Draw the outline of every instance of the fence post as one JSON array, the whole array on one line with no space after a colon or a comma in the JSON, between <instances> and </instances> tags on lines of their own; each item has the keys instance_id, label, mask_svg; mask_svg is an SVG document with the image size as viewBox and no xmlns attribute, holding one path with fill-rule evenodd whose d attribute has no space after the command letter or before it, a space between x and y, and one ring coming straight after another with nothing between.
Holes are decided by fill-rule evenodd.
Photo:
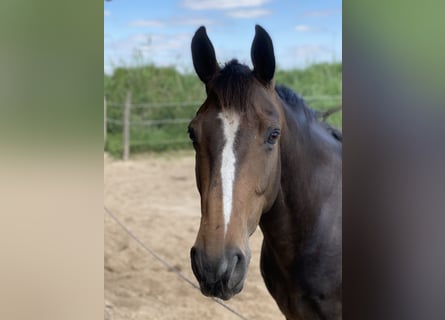
<instances>
[{"instance_id":1,"label":"fence post","mask_svg":"<svg viewBox=\"0 0 445 320\"><path fill-rule=\"evenodd\" d=\"M123 118L123 160L126 160L125 161L129 159L130 151L130 129L131 99L131 93L129 90L126 97L124 113Z\"/></svg>"},{"instance_id":2,"label":"fence post","mask_svg":"<svg viewBox=\"0 0 445 320\"><path fill-rule=\"evenodd\" d=\"M107 106L106 97L104 94L104 148L105 150L107 135Z\"/></svg>"}]
</instances>

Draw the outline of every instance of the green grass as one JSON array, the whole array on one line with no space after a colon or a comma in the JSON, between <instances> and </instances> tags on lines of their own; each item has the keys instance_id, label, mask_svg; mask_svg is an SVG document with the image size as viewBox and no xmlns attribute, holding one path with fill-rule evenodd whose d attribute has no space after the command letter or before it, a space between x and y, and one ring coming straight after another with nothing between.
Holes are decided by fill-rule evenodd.
<instances>
[{"instance_id":1,"label":"green grass","mask_svg":"<svg viewBox=\"0 0 445 320\"><path fill-rule=\"evenodd\" d=\"M205 99L205 88L196 75L192 74L180 74L173 67L162 68L148 65L143 67L131 68L117 68L111 76L104 75L104 91L108 101L107 117L121 122L123 115L123 105L128 91L132 92L132 103L131 120L132 124L130 133L131 139L130 153L135 153L151 151L158 152L177 150L190 149L191 145L186 138L187 123L173 124L158 124L146 126L136 124L148 120L179 119L191 119L197 111L199 104ZM305 98L308 105L315 110L326 110L341 105L342 83L342 67L341 63L329 64L325 63L311 66L302 70L277 71L275 78L277 83L286 85ZM104 149L116 157L122 156L122 125L117 123L109 123L107 127L107 142ZM339 112L329 117L328 122L336 127L341 128L343 113ZM152 108L146 108L138 107L139 104L165 104L160 107ZM176 107L176 103L184 103L193 102L189 105ZM339 97L335 99L325 99L331 96ZM317 97L326 97L318 100Z\"/></svg>"}]
</instances>

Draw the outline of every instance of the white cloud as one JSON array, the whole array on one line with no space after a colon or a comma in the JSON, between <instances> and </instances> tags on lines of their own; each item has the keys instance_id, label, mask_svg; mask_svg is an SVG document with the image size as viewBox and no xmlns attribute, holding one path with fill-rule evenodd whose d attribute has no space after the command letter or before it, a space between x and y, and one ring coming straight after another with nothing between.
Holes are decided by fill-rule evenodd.
<instances>
[{"instance_id":1,"label":"white cloud","mask_svg":"<svg viewBox=\"0 0 445 320\"><path fill-rule=\"evenodd\" d=\"M168 35L154 35L150 37L148 42L145 36L145 43L139 46L140 49L145 52L156 53L166 52L179 49L181 49L186 45L188 50L190 40L192 35L188 34L180 33L182 34ZM179 53L184 53L180 51Z\"/></svg>"},{"instance_id":2,"label":"white cloud","mask_svg":"<svg viewBox=\"0 0 445 320\"><path fill-rule=\"evenodd\" d=\"M164 23L160 21L156 20L147 20L139 19L141 20L136 20L129 23L129 26L136 27L163 27L164 25Z\"/></svg>"},{"instance_id":3,"label":"white cloud","mask_svg":"<svg viewBox=\"0 0 445 320\"><path fill-rule=\"evenodd\" d=\"M211 25L216 23L213 20L205 18L181 18L177 19L171 18L173 19L159 20L146 20L142 19L133 21L128 24L131 27L161 27L177 25L182 26L188 26Z\"/></svg>"},{"instance_id":4,"label":"white cloud","mask_svg":"<svg viewBox=\"0 0 445 320\"><path fill-rule=\"evenodd\" d=\"M255 18L271 14L271 10L261 9L251 9L249 10L242 10L232 11L228 12L228 15L234 18L248 19Z\"/></svg>"},{"instance_id":5,"label":"white cloud","mask_svg":"<svg viewBox=\"0 0 445 320\"><path fill-rule=\"evenodd\" d=\"M336 15L341 13L342 12L341 8L336 8L338 9L331 9L315 11L311 11L303 13L302 16L307 17L322 17Z\"/></svg>"},{"instance_id":6,"label":"white cloud","mask_svg":"<svg viewBox=\"0 0 445 320\"><path fill-rule=\"evenodd\" d=\"M189 50L189 45L192 34L184 33L171 35L161 34L134 34L118 41L113 44L113 47L122 55L128 55L137 50L143 53L149 53L151 58L155 60L161 58L166 58L181 54L184 54L184 50Z\"/></svg>"},{"instance_id":7,"label":"white cloud","mask_svg":"<svg viewBox=\"0 0 445 320\"><path fill-rule=\"evenodd\" d=\"M206 18L189 18L185 19L182 19L176 20L176 24L181 25L190 25L194 26L205 25L210 25L214 24L214 21Z\"/></svg>"},{"instance_id":8,"label":"white cloud","mask_svg":"<svg viewBox=\"0 0 445 320\"><path fill-rule=\"evenodd\" d=\"M301 32L307 32L320 31L320 28L312 27L308 25L297 25L295 28L296 31Z\"/></svg>"},{"instance_id":9,"label":"white cloud","mask_svg":"<svg viewBox=\"0 0 445 320\"><path fill-rule=\"evenodd\" d=\"M301 32L305 32L310 30L310 27L306 25L297 25L295 28L296 31Z\"/></svg>"},{"instance_id":10,"label":"white cloud","mask_svg":"<svg viewBox=\"0 0 445 320\"><path fill-rule=\"evenodd\" d=\"M325 55L329 53L329 51L325 46L314 44L307 44L309 45L304 45L298 46L294 48L293 52L296 57L308 59L316 58Z\"/></svg>"},{"instance_id":11,"label":"white cloud","mask_svg":"<svg viewBox=\"0 0 445 320\"><path fill-rule=\"evenodd\" d=\"M183 5L187 8L194 10L202 10L215 9L219 10L240 8L247 7L257 7L263 5L271 0L184 0Z\"/></svg>"},{"instance_id":12,"label":"white cloud","mask_svg":"<svg viewBox=\"0 0 445 320\"><path fill-rule=\"evenodd\" d=\"M104 16L110 16L111 14L112 13L108 10L104 10Z\"/></svg>"}]
</instances>

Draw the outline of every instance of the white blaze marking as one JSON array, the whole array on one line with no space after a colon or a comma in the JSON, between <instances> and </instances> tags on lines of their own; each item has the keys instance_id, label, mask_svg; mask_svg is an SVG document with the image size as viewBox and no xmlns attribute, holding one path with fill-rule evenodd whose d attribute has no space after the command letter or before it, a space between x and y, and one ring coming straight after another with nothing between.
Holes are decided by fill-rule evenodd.
<instances>
[{"instance_id":1,"label":"white blaze marking","mask_svg":"<svg viewBox=\"0 0 445 320\"><path fill-rule=\"evenodd\" d=\"M223 121L223 127L225 142L222 153L221 164L222 195L223 201L224 225L224 235L226 235L228 223L229 225L232 209L233 187L235 176L235 170L236 158L234 152L234 144L239 125L239 116L234 113L221 113L217 116Z\"/></svg>"}]
</instances>

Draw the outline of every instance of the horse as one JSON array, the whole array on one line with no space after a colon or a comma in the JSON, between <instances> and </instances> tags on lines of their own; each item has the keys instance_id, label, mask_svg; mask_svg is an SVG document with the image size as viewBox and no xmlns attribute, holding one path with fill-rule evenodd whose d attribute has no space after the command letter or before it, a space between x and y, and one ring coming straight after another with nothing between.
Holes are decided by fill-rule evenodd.
<instances>
[{"instance_id":1,"label":"horse","mask_svg":"<svg viewBox=\"0 0 445 320\"><path fill-rule=\"evenodd\" d=\"M273 44L269 34L257 24L251 50L253 70L233 59L221 67L217 62L214 48L203 25L198 29L192 38L191 47L194 68L200 80L205 84L206 98L187 128L195 151L195 177L201 201L201 220L196 240L190 252L192 270L199 283L202 294L227 300L242 290L250 259L249 238L259 225L263 234L260 263L261 274L268 290L287 320L305 319L341 319L342 315L342 220L342 138L340 133L319 119L316 112L307 107L303 99L286 87L274 84L275 58Z\"/></svg>"}]
</instances>

